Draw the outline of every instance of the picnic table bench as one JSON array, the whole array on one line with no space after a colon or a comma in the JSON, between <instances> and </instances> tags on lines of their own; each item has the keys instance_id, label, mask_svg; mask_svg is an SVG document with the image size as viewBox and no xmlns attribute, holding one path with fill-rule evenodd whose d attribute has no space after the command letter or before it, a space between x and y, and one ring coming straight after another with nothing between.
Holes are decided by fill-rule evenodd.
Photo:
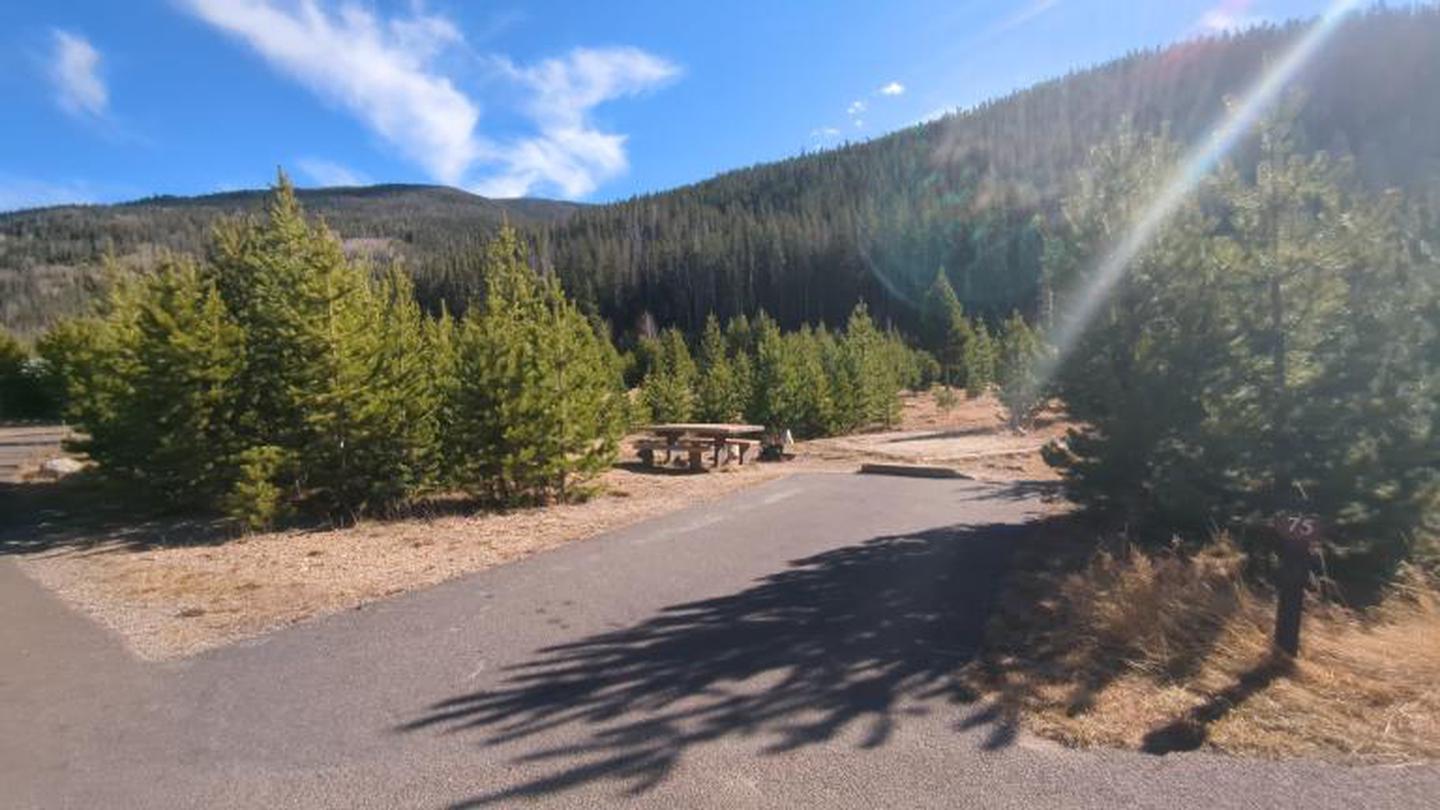
<instances>
[{"instance_id":1,"label":"picnic table bench","mask_svg":"<svg viewBox=\"0 0 1440 810\"><path fill-rule=\"evenodd\" d=\"M653 466L656 452L665 450L667 464L674 453L683 453L688 456L689 466L694 470L703 469L703 458L706 451L713 451L713 463L716 467L734 457L742 466L747 452L761 443L758 439L746 438L764 432L764 427L759 425L712 423L667 423L648 426L644 428L656 436L635 442L641 457L647 466Z\"/></svg>"}]
</instances>

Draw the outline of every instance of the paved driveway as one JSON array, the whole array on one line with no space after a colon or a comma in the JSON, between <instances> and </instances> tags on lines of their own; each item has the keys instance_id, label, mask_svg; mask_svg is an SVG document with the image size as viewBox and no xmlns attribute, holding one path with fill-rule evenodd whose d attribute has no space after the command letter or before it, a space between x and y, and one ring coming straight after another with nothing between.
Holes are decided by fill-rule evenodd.
<instances>
[{"instance_id":1,"label":"paved driveway","mask_svg":"<svg viewBox=\"0 0 1440 810\"><path fill-rule=\"evenodd\" d=\"M809 474L775 482L733 497L343 615L331 617L179 662L147 665L132 659L114 639L61 605L0 559L0 805L20 807L434 807L533 802L579 808L620 802L646 807L1423 807L1440 795L1440 768L1364 769L1241 761L1199 754L1165 756L1061 751L991 722L946 676L972 654L1004 572L1010 540L1036 504L1000 489L962 481Z\"/></svg>"}]
</instances>

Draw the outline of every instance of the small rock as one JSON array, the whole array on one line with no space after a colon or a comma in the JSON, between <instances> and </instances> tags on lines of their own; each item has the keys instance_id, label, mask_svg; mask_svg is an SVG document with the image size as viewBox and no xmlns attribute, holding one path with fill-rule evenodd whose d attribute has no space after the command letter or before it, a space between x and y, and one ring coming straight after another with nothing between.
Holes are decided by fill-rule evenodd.
<instances>
[{"instance_id":1,"label":"small rock","mask_svg":"<svg viewBox=\"0 0 1440 810\"><path fill-rule=\"evenodd\" d=\"M57 479L73 474L83 469L84 465L75 459L67 457L59 457L46 460L40 466L39 472L42 477Z\"/></svg>"}]
</instances>

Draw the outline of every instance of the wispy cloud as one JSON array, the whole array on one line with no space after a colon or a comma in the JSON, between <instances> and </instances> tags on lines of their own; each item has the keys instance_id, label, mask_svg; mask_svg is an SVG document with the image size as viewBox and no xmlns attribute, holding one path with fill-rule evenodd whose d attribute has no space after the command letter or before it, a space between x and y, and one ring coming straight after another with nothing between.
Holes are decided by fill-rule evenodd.
<instances>
[{"instance_id":1,"label":"wispy cloud","mask_svg":"<svg viewBox=\"0 0 1440 810\"><path fill-rule=\"evenodd\" d=\"M958 107L951 106L936 108L915 120L910 123L909 126L914 126L934 121L956 112Z\"/></svg>"},{"instance_id":2,"label":"wispy cloud","mask_svg":"<svg viewBox=\"0 0 1440 810\"><path fill-rule=\"evenodd\" d=\"M532 66L517 65L502 57L495 59L499 74L525 91L522 111L536 132L501 142L480 132L481 104L460 88L441 57L466 47L464 36L452 22L415 4L408 15L386 19L359 5L339 5L331 11L324 0L180 0L195 16L241 40L278 71L300 82L321 98L356 117L398 151L440 181L494 195L519 196L541 188L578 198L626 169L625 135L602 132L590 121L590 112L602 102L647 91L679 74L676 66L635 48L578 49L563 58L544 60Z\"/></svg>"},{"instance_id":3,"label":"wispy cloud","mask_svg":"<svg viewBox=\"0 0 1440 810\"><path fill-rule=\"evenodd\" d=\"M300 81L319 96L353 114L433 176L447 183L459 183L477 155L472 135L480 115L479 107L431 67L438 52L461 39L458 29L442 18L423 15L384 21L358 6L344 6L332 15L313 0L283 5L273 0L181 0L202 20L241 39L276 69Z\"/></svg>"},{"instance_id":4,"label":"wispy cloud","mask_svg":"<svg viewBox=\"0 0 1440 810\"><path fill-rule=\"evenodd\" d=\"M537 133L504 144L486 144L484 158L503 167L496 173L473 185L474 189L489 196L523 196L539 185L556 185L566 196L579 197L593 191L598 184L625 171L628 165L624 147L627 136L599 131L591 119L591 111L603 102L648 92L679 76L678 66L636 48L580 49L562 58L548 59L527 68L501 59L503 72L528 89L532 96L523 109L537 128Z\"/></svg>"},{"instance_id":5,"label":"wispy cloud","mask_svg":"<svg viewBox=\"0 0 1440 810\"><path fill-rule=\"evenodd\" d=\"M0 212L39 207L96 202L97 192L86 182L48 182L0 174Z\"/></svg>"},{"instance_id":6,"label":"wispy cloud","mask_svg":"<svg viewBox=\"0 0 1440 810\"><path fill-rule=\"evenodd\" d=\"M857 100L850 103L846 109L846 114L855 128L860 129L865 126L865 121L863 115L869 107L864 100Z\"/></svg>"},{"instance_id":7,"label":"wispy cloud","mask_svg":"<svg viewBox=\"0 0 1440 810\"><path fill-rule=\"evenodd\" d=\"M359 186L368 185L372 182L367 176L336 162L317 158L302 158L297 161L298 169L314 184L320 186Z\"/></svg>"},{"instance_id":8,"label":"wispy cloud","mask_svg":"<svg viewBox=\"0 0 1440 810\"><path fill-rule=\"evenodd\" d=\"M1266 17L1250 13L1250 9L1253 5L1253 0L1223 0L1218 5L1205 11L1194 26L1198 32L1215 34L1239 30L1266 22Z\"/></svg>"},{"instance_id":9,"label":"wispy cloud","mask_svg":"<svg viewBox=\"0 0 1440 810\"><path fill-rule=\"evenodd\" d=\"M1034 20L1058 5L1061 0L1029 0L1011 13L997 21L981 37L988 38L995 37L1021 27Z\"/></svg>"},{"instance_id":10,"label":"wispy cloud","mask_svg":"<svg viewBox=\"0 0 1440 810\"><path fill-rule=\"evenodd\" d=\"M99 51L82 35L55 28L52 32L52 51L49 66L49 75L56 94L56 103L69 114L84 118L104 118L108 109L109 95L107 87L99 71L101 57Z\"/></svg>"},{"instance_id":11,"label":"wispy cloud","mask_svg":"<svg viewBox=\"0 0 1440 810\"><path fill-rule=\"evenodd\" d=\"M853 100L846 108L845 114L851 125L856 129L862 129L866 126L865 114L869 109L869 103L863 98ZM873 91L873 96L886 97L895 97L906 93L906 87L898 81L892 81L879 87ZM841 130L834 126L827 125L811 130L811 138L821 142L833 140L840 136Z\"/></svg>"}]
</instances>

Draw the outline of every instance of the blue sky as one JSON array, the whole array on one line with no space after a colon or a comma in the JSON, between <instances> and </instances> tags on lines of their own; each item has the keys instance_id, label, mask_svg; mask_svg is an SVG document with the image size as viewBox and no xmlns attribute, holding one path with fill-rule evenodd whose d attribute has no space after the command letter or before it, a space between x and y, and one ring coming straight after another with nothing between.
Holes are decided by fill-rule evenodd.
<instances>
[{"instance_id":1,"label":"blue sky","mask_svg":"<svg viewBox=\"0 0 1440 810\"><path fill-rule=\"evenodd\" d=\"M871 137L1138 49L1211 32L1321 13L1326 0L956 0L788 2L651 2L524 2L284 0L53 0L0 3L0 210L65 202L108 202L159 193L194 194L266 185L280 164L303 186L385 182L446 183L493 196L544 196L603 201L701 180L721 171Z\"/></svg>"}]
</instances>

